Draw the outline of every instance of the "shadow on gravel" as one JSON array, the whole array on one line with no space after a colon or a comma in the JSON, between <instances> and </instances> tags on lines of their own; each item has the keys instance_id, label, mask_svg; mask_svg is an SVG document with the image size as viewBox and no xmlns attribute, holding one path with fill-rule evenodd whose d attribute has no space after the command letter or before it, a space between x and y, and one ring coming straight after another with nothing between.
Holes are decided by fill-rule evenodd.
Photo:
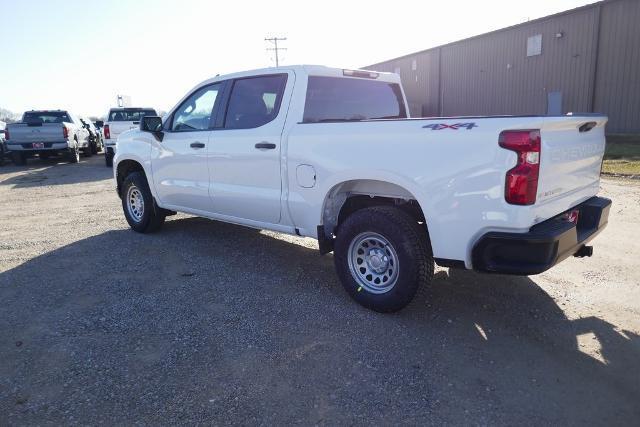
<instances>
[{"instance_id":1,"label":"shadow on gravel","mask_svg":"<svg viewBox=\"0 0 640 427\"><path fill-rule=\"evenodd\" d=\"M385 316L363 309L348 298L334 274L331 256L320 257L316 250L250 229L196 218L169 220L161 232L147 236L119 229L86 239L45 254L0 275L0 418L9 424L76 423L159 424L185 423L340 424L633 424L640 415L639 336L619 330L596 316L569 321L560 306L529 278L482 275L464 271L438 272L434 281L405 311ZM583 351L600 347L596 359Z\"/></svg>"},{"instance_id":2,"label":"shadow on gravel","mask_svg":"<svg viewBox=\"0 0 640 427\"><path fill-rule=\"evenodd\" d=\"M53 157L45 159L33 158L29 159L26 166L16 166L12 164L6 164L0 168L0 185L10 185L16 188L21 188L36 187L44 185L62 185L97 181L111 178L113 173L111 168L106 168L102 154L98 154L89 158L81 157L80 163L76 164L72 164L61 157ZM14 174L20 173L4 179L3 175ZM91 171L87 172L88 167Z\"/></svg>"}]
</instances>

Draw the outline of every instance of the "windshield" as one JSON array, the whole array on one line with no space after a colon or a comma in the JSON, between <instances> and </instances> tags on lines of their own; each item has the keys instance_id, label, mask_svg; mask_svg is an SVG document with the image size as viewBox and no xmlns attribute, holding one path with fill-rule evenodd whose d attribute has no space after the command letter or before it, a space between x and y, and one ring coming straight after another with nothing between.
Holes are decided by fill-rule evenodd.
<instances>
[{"instance_id":1,"label":"windshield","mask_svg":"<svg viewBox=\"0 0 640 427\"><path fill-rule=\"evenodd\" d=\"M114 122L121 121L140 121L143 116L156 116L157 114L155 110L151 109L121 109L117 110L111 110L109 116L108 121Z\"/></svg>"},{"instance_id":2,"label":"windshield","mask_svg":"<svg viewBox=\"0 0 640 427\"><path fill-rule=\"evenodd\" d=\"M35 111L31 112L25 112L23 116L23 122L32 122L53 123L72 122L69 116L66 112L62 111L53 112L41 111Z\"/></svg>"}]
</instances>

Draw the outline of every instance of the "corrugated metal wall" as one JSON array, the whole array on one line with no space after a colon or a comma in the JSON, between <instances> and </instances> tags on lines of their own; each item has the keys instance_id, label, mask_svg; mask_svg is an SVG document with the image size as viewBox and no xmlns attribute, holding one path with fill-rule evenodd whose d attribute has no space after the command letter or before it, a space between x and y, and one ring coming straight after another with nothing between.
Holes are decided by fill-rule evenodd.
<instances>
[{"instance_id":1,"label":"corrugated metal wall","mask_svg":"<svg viewBox=\"0 0 640 427\"><path fill-rule=\"evenodd\" d=\"M596 74L594 111L603 112L609 114L608 132L635 133L640 133L640 0L624 0L607 3L602 8L599 42L599 56Z\"/></svg>"},{"instance_id":2,"label":"corrugated metal wall","mask_svg":"<svg viewBox=\"0 0 640 427\"><path fill-rule=\"evenodd\" d=\"M521 114L547 114L548 93L561 92L562 112L601 112L610 115L608 131L621 133L640 132L640 24L640 0L609 0L447 45L366 67L382 71L399 71L410 107L412 116L437 116ZM542 55L527 56L527 38L542 34Z\"/></svg>"}]
</instances>

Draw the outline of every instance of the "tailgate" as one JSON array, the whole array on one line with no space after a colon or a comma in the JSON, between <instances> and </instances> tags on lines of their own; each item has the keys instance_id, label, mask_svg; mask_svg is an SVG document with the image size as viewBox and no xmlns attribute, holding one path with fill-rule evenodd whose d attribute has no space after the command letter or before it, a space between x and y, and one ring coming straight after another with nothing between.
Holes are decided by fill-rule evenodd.
<instances>
[{"instance_id":1,"label":"tailgate","mask_svg":"<svg viewBox=\"0 0 640 427\"><path fill-rule=\"evenodd\" d=\"M541 128L541 142L540 175L539 179L536 206L538 215L545 217L552 214L553 210L560 208L567 209L595 195L598 191L601 166L605 148L605 125L608 119L603 116L565 116L543 121ZM554 208L547 213L545 207L551 208Z\"/></svg>"},{"instance_id":2,"label":"tailgate","mask_svg":"<svg viewBox=\"0 0 640 427\"><path fill-rule=\"evenodd\" d=\"M20 123L15 125L10 125L9 129L10 135L9 143L18 143L59 142L65 140L62 129L63 125L62 123L49 123L38 125L29 125Z\"/></svg>"},{"instance_id":3,"label":"tailgate","mask_svg":"<svg viewBox=\"0 0 640 427\"><path fill-rule=\"evenodd\" d=\"M108 123L111 137L111 139L116 139L120 134L129 130L139 128L139 122L127 121L114 121Z\"/></svg>"}]
</instances>

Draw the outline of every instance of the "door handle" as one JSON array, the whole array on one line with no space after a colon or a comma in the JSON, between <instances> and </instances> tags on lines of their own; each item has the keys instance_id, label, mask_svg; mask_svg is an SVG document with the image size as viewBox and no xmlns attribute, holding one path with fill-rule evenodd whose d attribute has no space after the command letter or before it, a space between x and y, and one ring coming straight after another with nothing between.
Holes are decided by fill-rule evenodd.
<instances>
[{"instance_id":1,"label":"door handle","mask_svg":"<svg viewBox=\"0 0 640 427\"><path fill-rule=\"evenodd\" d=\"M194 142L190 144L191 149L192 148L204 148L205 146L205 144L200 142Z\"/></svg>"},{"instance_id":2,"label":"door handle","mask_svg":"<svg viewBox=\"0 0 640 427\"><path fill-rule=\"evenodd\" d=\"M275 149L277 144L265 142L264 141L256 144L255 143L255 148L260 149Z\"/></svg>"}]
</instances>

